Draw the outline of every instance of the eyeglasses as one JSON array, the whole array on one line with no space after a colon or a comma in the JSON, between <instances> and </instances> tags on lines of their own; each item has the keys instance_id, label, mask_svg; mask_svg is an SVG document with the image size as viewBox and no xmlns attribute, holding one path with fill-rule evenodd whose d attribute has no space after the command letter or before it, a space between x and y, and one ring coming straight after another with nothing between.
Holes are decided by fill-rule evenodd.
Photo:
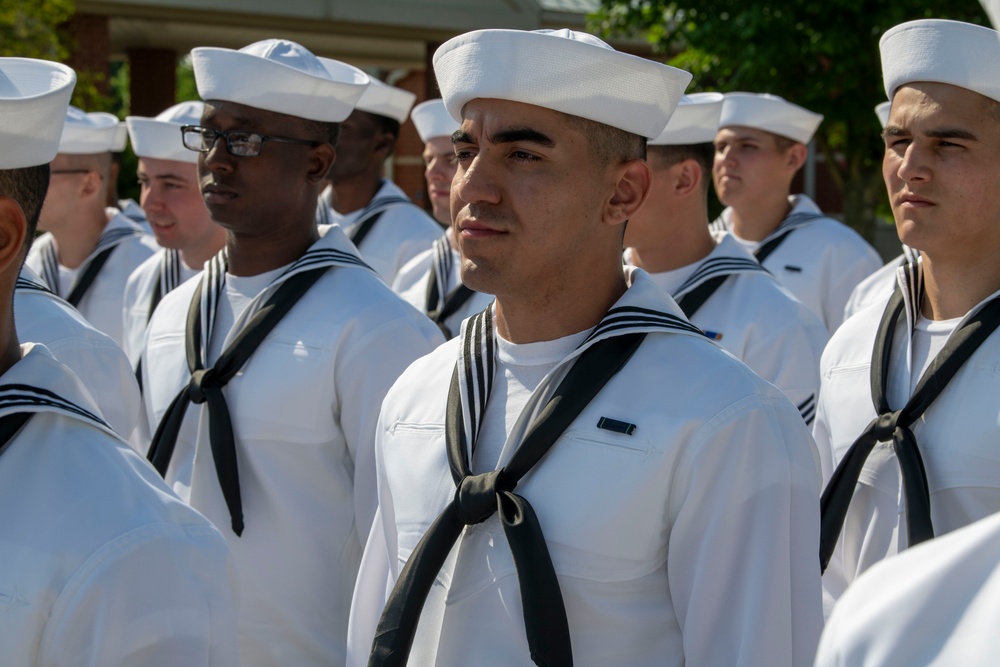
<instances>
[{"instance_id":1,"label":"eyeglasses","mask_svg":"<svg viewBox=\"0 0 1000 667\"><path fill-rule=\"evenodd\" d=\"M322 142L264 135L257 133L241 130L219 131L199 126L187 125L181 127L183 145L190 150L206 153L211 150L219 138L224 139L228 151L231 155L241 157L251 157L258 156L261 152L264 142L269 141L314 147L319 146Z\"/></svg>"}]
</instances>

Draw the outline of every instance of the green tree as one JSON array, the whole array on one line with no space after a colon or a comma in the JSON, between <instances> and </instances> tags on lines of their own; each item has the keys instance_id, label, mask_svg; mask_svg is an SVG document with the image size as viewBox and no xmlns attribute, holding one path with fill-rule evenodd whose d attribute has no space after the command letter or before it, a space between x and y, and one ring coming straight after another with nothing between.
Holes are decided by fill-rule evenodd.
<instances>
[{"instance_id":1,"label":"green tree","mask_svg":"<svg viewBox=\"0 0 1000 667\"><path fill-rule=\"evenodd\" d=\"M64 60L68 54L65 37L60 28L74 13L74 0L0 0L0 55L7 57L26 57L60 61Z\"/></svg>"},{"instance_id":2,"label":"green tree","mask_svg":"<svg viewBox=\"0 0 1000 667\"><path fill-rule=\"evenodd\" d=\"M645 37L670 64L690 71L695 76L690 90L769 92L824 115L825 119L815 137L816 147L825 157L833 179L843 194L845 221L869 239L873 239L877 209L886 198L881 173L882 144L873 107L885 99L878 46L880 35L896 24L920 18L950 18L989 26L984 12L976 0L895 0L787 0L778 3L765 0L601 0L601 7L591 18L592 28L607 37Z\"/></svg>"}]
</instances>

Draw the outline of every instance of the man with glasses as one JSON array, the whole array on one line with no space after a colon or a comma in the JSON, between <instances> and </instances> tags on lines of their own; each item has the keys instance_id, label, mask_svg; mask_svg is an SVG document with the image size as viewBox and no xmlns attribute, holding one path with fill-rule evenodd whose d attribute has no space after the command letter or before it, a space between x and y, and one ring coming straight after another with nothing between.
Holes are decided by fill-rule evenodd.
<instances>
[{"instance_id":1,"label":"man with glasses","mask_svg":"<svg viewBox=\"0 0 1000 667\"><path fill-rule=\"evenodd\" d=\"M26 264L38 274L46 286L78 309L90 323L122 345L124 336L123 323L123 295L126 282L133 271L157 250L156 243L141 226L114 208L105 208L111 180L112 151L119 141L118 119L111 114L88 113L71 106L68 110L58 153L51 165L51 181L39 222L39 229L48 233L35 241Z\"/></svg>"},{"instance_id":2,"label":"man with glasses","mask_svg":"<svg viewBox=\"0 0 1000 667\"><path fill-rule=\"evenodd\" d=\"M310 51L286 40L266 40L241 49L197 48L191 54L199 94L206 100L200 125L183 128L183 145L199 152L198 171L201 193L214 221L226 229L226 244L200 275L165 295L150 320L142 362L145 415L154 433L148 457L179 495L220 527L228 541L242 577L239 634L242 665L343 665L350 595L376 504L373 440L379 406L386 391L403 369L442 340L434 324L397 298L357 254L339 226L316 227L316 201L335 156L339 122L349 115L368 80L362 71L345 67L345 75L334 79Z\"/></svg>"}]
</instances>

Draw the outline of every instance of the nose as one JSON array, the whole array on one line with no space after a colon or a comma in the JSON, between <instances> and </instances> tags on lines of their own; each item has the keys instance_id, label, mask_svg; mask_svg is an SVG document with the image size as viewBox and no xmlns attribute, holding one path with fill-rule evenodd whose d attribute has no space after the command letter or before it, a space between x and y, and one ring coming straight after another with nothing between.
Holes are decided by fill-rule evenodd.
<instances>
[{"instance_id":1,"label":"nose","mask_svg":"<svg viewBox=\"0 0 1000 667\"><path fill-rule=\"evenodd\" d=\"M150 184L145 183L141 186L140 193L140 207L147 211L161 209L163 206L162 193L160 189Z\"/></svg>"},{"instance_id":2,"label":"nose","mask_svg":"<svg viewBox=\"0 0 1000 667\"><path fill-rule=\"evenodd\" d=\"M440 156L435 155L427 164L425 168L425 176L428 181L433 181L440 182L445 180L445 170L443 165L444 159Z\"/></svg>"},{"instance_id":3,"label":"nose","mask_svg":"<svg viewBox=\"0 0 1000 667\"><path fill-rule=\"evenodd\" d=\"M901 156L894 154L890 149L886 154L886 161L899 160L895 166L896 176L906 182L923 182L929 180L931 176L931 172L927 164L925 152L923 148L919 146L917 141L911 141L906 147Z\"/></svg>"},{"instance_id":4,"label":"nose","mask_svg":"<svg viewBox=\"0 0 1000 667\"><path fill-rule=\"evenodd\" d=\"M224 137L218 136L208 152L203 152L199 154L199 165L213 172L226 172L232 170L234 158L228 151Z\"/></svg>"},{"instance_id":5,"label":"nose","mask_svg":"<svg viewBox=\"0 0 1000 667\"><path fill-rule=\"evenodd\" d=\"M501 200L500 188L495 175L483 155L479 154L469 162L459 167L452 185L454 195L463 202L471 204L476 203L497 203Z\"/></svg>"},{"instance_id":6,"label":"nose","mask_svg":"<svg viewBox=\"0 0 1000 667\"><path fill-rule=\"evenodd\" d=\"M735 152L733 151L731 146L720 146L715 149L715 154L714 163L717 168L719 165L733 166L735 162Z\"/></svg>"}]
</instances>

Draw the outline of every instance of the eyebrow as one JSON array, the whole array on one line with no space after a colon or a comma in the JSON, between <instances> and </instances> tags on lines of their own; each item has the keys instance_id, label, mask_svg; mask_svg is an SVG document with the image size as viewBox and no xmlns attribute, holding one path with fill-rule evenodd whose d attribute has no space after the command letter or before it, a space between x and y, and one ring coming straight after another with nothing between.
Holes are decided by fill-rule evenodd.
<instances>
[{"instance_id":1,"label":"eyebrow","mask_svg":"<svg viewBox=\"0 0 1000 667\"><path fill-rule=\"evenodd\" d=\"M533 143L546 147L553 147L557 144L553 139L541 132L530 128L512 128L498 131L488 138L491 143L500 144L523 142ZM471 135L467 132L460 130L452 134L452 143L474 143Z\"/></svg>"},{"instance_id":2,"label":"eyebrow","mask_svg":"<svg viewBox=\"0 0 1000 667\"><path fill-rule=\"evenodd\" d=\"M172 173L158 174L151 176L145 172L137 172L137 178L142 179L144 178L148 180L173 180L186 182L189 180L181 175Z\"/></svg>"},{"instance_id":3,"label":"eyebrow","mask_svg":"<svg viewBox=\"0 0 1000 667\"><path fill-rule=\"evenodd\" d=\"M960 139L968 141L978 141L977 137L969 131L958 128L950 127L944 127L922 133L927 137L937 139ZM909 136L911 133L900 126L890 125L885 127L882 134L884 138L893 137Z\"/></svg>"}]
</instances>

